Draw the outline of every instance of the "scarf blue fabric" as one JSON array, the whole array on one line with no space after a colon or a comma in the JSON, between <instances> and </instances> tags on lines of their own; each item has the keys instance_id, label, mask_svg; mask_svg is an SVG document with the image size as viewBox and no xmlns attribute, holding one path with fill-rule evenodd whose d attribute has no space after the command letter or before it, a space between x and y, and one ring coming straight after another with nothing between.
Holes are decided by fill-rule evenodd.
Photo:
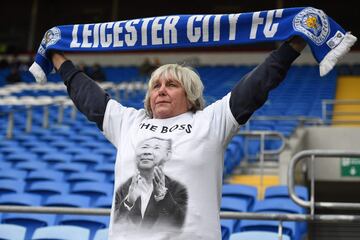
<instances>
[{"instance_id":1,"label":"scarf blue fabric","mask_svg":"<svg viewBox=\"0 0 360 240\"><path fill-rule=\"evenodd\" d=\"M309 7L304 8L292 8L253 12L230 14L206 15L178 15L154 17L105 23L67 25L54 27L46 32L41 43L30 71L38 82L42 83L46 81L46 76L53 70L53 66L47 57L48 50L85 52L132 51L195 47L213 47L220 46L286 40L295 35L299 35L306 40L315 58L320 65L320 75L322 76L328 73L342 56L347 53L357 39L329 17L322 10Z\"/></svg>"}]
</instances>

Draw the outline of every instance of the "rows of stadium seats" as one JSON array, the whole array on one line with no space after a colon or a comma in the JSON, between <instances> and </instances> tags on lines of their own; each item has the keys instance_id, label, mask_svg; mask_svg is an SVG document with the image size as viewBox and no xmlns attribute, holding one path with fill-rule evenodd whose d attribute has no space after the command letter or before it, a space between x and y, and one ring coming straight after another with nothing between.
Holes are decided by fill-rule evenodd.
<instances>
[{"instance_id":1,"label":"rows of stadium seats","mask_svg":"<svg viewBox=\"0 0 360 240\"><path fill-rule=\"evenodd\" d=\"M108 229L106 228L100 229L95 232L94 236L91 236L91 233L89 229L84 227L73 225L56 225L41 227L36 228L32 234L28 234L30 228L15 224L0 224L0 238L7 240L33 240L56 239L67 240L71 239L82 240L108 240Z\"/></svg>"},{"instance_id":2,"label":"rows of stadium seats","mask_svg":"<svg viewBox=\"0 0 360 240\"><path fill-rule=\"evenodd\" d=\"M294 66L289 71L287 78L279 87L272 91L266 104L255 113L254 116L294 116L321 117L321 99L333 99L335 94L336 80L336 71L333 71L324 78L320 78L318 72L318 68L314 66ZM253 68L248 66L229 66L207 67L197 67L197 69L204 82L205 88L205 99L210 103L226 94L240 78ZM262 121L250 121L246 128L249 130L264 130L281 132L286 137L291 137L299 123L298 120L266 120ZM63 86L49 89L43 88L41 89L28 87L15 92L10 95L21 98L29 96L33 96L35 100L44 96L55 97L67 96L64 85L58 84ZM138 108L143 106L144 91L135 90L133 91L121 92L119 96L123 104L127 106ZM254 157L259 153L260 145L259 140L249 140L247 152ZM233 166L238 164L240 158L236 155L226 156L226 159L233 159L227 167L225 173L229 173ZM107 74L116 73L113 77L117 74L127 72L127 67L122 67L116 70L114 67L105 67L104 70ZM281 141L267 140L265 144L265 149L276 149L281 145ZM34 122L40 124L42 121L42 108L39 109L33 113ZM134 67L128 67L127 79L135 79L138 75ZM56 122L57 111L56 107L50 110L50 121ZM25 115L21 116L15 115L15 123L20 124L25 122ZM52 74L50 80L57 82L61 82L57 74ZM6 128L6 119L3 118L1 127L0 131ZM116 96L114 89L108 89L111 95ZM69 119L65 119L65 123L69 125L73 124ZM119 82L126 83L122 79L113 82ZM221 81L221 86L217 83Z\"/></svg>"},{"instance_id":3,"label":"rows of stadium seats","mask_svg":"<svg viewBox=\"0 0 360 240\"><path fill-rule=\"evenodd\" d=\"M221 208L222 211L252 212L261 213L280 213L284 214L288 213L295 214L307 213L305 209L295 204L290 198L287 187L282 185L267 187L265 191L264 200L257 200L257 187L233 184L225 184L223 188ZM221 222L223 239L238 240L245 239L265 239L263 234L264 232L277 233L279 224L278 221L252 220L244 220L222 219ZM307 232L307 225L303 222L283 222L283 233L291 239L294 240L300 240ZM296 195L305 200L309 199L307 187L302 186L296 186L295 189ZM255 236L250 237L251 234L258 235L258 238ZM276 238L268 238L271 239L278 239Z\"/></svg>"},{"instance_id":4,"label":"rows of stadium seats","mask_svg":"<svg viewBox=\"0 0 360 240\"><path fill-rule=\"evenodd\" d=\"M333 99L335 95L336 81L337 72L334 70L325 77L320 78L317 66L292 66L289 71L287 77L281 85L272 91L266 104L254 114L257 116L298 116L321 117L321 99ZM252 66L225 66L209 67L203 66L197 68L205 86L205 98L209 104L222 97L231 90L238 80L253 68ZM105 67L104 70L111 82L116 83L132 82L139 79L139 75L135 67ZM138 92L127 98L122 100L126 105L130 105L137 108L142 107L142 101L144 96L144 92ZM284 128L278 128L276 122L267 126L274 130L283 131L288 137L293 132L290 130L293 123ZM52 74L49 81L62 82L57 74ZM29 95L34 96L30 91L25 91L15 94L15 96L24 96ZM36 96L43 94L47 94L46 91L36 91ZM62 94L62 93L58 91L54 91L48 94L53 95ZM264 123L254 123L254 128L258 128ZM29 79L28 73L24 74ZM25 82L35 82L31 80ZM66 95L64 90L63 94Z\"/></svg>"},{"instance_id":5,"label":"rows of stadium seats","mask_svg":"<svg viewBox=\"0 0 360 240\"><path fill-rule=\"evenodd\" d=\"M0 204L36 206L97 207L109 208L111 204L114 178L113 173L116 150L104 137L94 124L90 123L79 113L75 120L70 117L72 111L70 107L66 108L62 125L57 125L58 106L50 106L49 111L49 129L42 128L44 108L40 107L33 107L31 133L25 133L26 107L2 106L0 110L4 112L16 109L14 117L15 127L12 140L4 139L7 126L6 114L0 117ZM296 115L321 116L321 98L334 98L336 75L335 70L325 78L319 79L317 67L304 66L291 68L287 78L280 86L271 93L266 104L254 114L258 116ZM99 229L108 229L108 217L32 214L2 213L0 217L3 227L7 224L16 224L27 228L25 239L31 239L37 229L41 232L53 231L67 233L63 225L80 227L85 237L78 239L93 239ZM221 211L241 211L295 213L305 212L289 200L284 192L282 197L270 198L268 189L264 200L256 199L258 189L248 186L235 186L225 185ZM210 103L225 95L243 75L250 71L252 67L221 66L223 67L201 67L197 69L204 81L206 101ZM265 233L270 235L277 231L277 222L272 221L234 220L222 220L223 239L240 240L253 235L250 239L264 239ZM230 175L235 167L239 165L245 154L255 155L259 152L260 144L258 140L249 140L245 149L244 136L235 136L230 143L225 154L224 176ZM56 87L52 89L40 88L29 85L21 89L15 90L9 94L0 95L0 99L8 97L20 98L33 97L35 101L45 96L53 98L67 96L65 88ZM268 121L253 121L247 126L249 130L266 130L279 131L287 137L291 136L298 125L298 121ZM135 90L127 92L121 91L120 100L124 105L139 108L143 106L144 91ZM284 222L284 233L291 239L300 240L307 228L300 223ZM137 78L135 69L130 70L111 68L109 71L114 83L121 83L126 80ZM268 139L265 143L265 149L276 149L281 142ZM61 82L59 76L55 74L50 77L50 82ZM31 76L25 74L28 83L32 81ZM118 76L119 72L126 75L126 79ZM108 89L113 96L117 93L112 89ZM78 230L72 229L74 233Z\"/></svg>"},{"instance_id":6,"label":"rows of stadium seats","mask_svg":"<svg viewBox=\"0 0 360 240\"><path fill-rule=\"evenodd\" d=\"M3 213L0 217L1 222L0 227L0 239L6 238L8 231L12 231L18 227L19 238L12 235L12 239L36 239L51 238L62 239L73 231L72 239L87 240L98 240L107 238L100 238L100 236L105 236L108 226L109 217L105 216L68 215L52 214L7 213ZM257 200L257 188L252 186L232 184L224 184L223 189L221 207L221 211L251 212L264 213L290 213L297 214L306 212L306 210L297 205L290 199L287 187L282 185L269 187L265 190L264 200ZM223 219L221 221L222 240L241 240L245 236L256 234L260 236L259 238L252 237L247 239L264 239L264 234L277 233L278 221L243 220ZM307 227L306 223L300 222L284 222L283 227L284 239L300 240L307 232ZM70 199L64 204L60 202L49 206L58 206L87 207L76 204L82 199L75 195L69 195ZM298 196L306 201L309 198L307 189L303 186L296 186L295 191ZM36 195L26 194L16 196L19 198L28 199L29 203L25 205L34 206L38 205ZM18 200L19 203L5 203L12 205L21 205L25 201ZM0 194L1 199L9 194ZM77 233L79 237L75 238Z\"/></svg>"}]
</instances>

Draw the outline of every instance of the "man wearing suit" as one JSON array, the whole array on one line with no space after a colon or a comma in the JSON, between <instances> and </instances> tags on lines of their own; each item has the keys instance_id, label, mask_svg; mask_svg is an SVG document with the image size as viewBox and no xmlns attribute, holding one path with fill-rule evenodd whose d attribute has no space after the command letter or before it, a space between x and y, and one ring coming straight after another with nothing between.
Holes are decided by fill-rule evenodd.
<instances>
[{"instance_id":1,"label":"man wearing suit","mask_svg":"<svg viewBox=\"0 0 360 240\"><path fill-rule=\"evenodd\" d=\"M180 183L165 175L163 171L163 167L166 161L170 160L171 152L171 140L154 137L143 141L136 147L136 162L138 171L134 176L130 178L121 186L117 190L115 198L115 222L120 221L129 221L136 225L148 228L156 227L171 228L181 228L184 222L186 214L188 197L186 188Z\"/></svg>"}]
</instances>

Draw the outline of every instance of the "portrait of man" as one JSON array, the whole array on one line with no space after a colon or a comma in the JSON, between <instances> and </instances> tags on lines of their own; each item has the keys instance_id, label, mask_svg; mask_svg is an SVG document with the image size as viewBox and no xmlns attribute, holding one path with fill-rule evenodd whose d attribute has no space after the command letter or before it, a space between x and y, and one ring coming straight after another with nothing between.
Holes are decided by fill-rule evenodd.
<instances>
[{"instance_id":1,"label":"portrait of man","mask_svg":"<svg viewBox=\"0 0 360 240\"><path fill-rule=\"evenodd\" d=\"M182 228L186 216L188 196L185 186L173 179L165 175L164 170L164 166L171 158L171 152L172 148L170 139L163 139L154 137L146 139L138 144L135 151L136 155L136 165L137 169L136 173L117 189L115 199L115 222L122 221L129 221L141 227L152 228Z\"/></svg>"}]
</instances>

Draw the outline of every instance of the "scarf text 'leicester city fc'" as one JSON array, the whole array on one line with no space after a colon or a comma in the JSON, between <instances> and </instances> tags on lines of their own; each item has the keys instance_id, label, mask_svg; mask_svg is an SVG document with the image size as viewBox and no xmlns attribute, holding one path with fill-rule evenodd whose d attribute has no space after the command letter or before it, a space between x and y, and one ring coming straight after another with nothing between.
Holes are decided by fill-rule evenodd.
<instances>
[{"instance_id":1,"label":"scarf text 'leicester city fc'","mask_svg":"<svg viewBox=\"0 0 360 240\"><path fill-rule=\"evenodd\" d=\"M82 51L91 52L148 50L195 47L210 47L241 44L247 44L272 41L282 41L288 39L292 36L298 35L304 38L310 47L315 58L320 64L320 76L325 75L332 69L341 56L347 53L356 40L354 36L347 32L321 10L309 7L304 8L298 8L278 9L265 11L229 14L207 15L178 15L154 17L103 23L67 25L54 27L46 32L36 55L34 64L30 67L30 71L38 82L46 82L46 76L54 69L51 62L47 57L48 50L69 51Z\"/></svg>"}]
</instances>

